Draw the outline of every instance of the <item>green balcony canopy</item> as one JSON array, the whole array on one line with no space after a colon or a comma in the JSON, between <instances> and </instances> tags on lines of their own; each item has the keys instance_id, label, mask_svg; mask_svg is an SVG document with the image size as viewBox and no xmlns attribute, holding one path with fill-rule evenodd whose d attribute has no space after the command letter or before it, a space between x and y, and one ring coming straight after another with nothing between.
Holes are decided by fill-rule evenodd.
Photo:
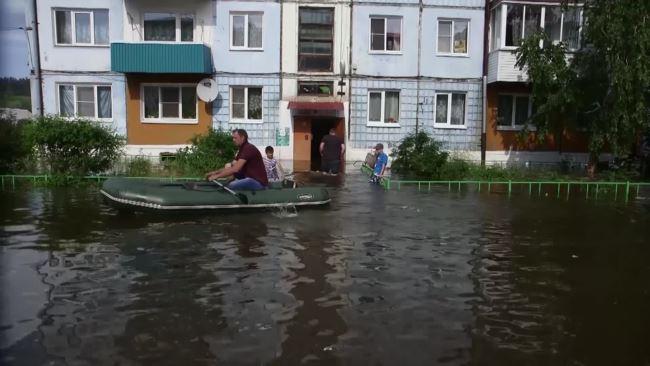
<instances>
[{"instance_id":1,"label":"green balcony canopy","mask_svg":"<svg viewBox=\"0 0 650 366\"><path fill-rule=\"evenodd\" d=\"M203 44L185 43L127 43L117 42L111 44L111 71L126 73L167 73L212 74L213 70L210 48Z\"/></svg>"}]
</instances>

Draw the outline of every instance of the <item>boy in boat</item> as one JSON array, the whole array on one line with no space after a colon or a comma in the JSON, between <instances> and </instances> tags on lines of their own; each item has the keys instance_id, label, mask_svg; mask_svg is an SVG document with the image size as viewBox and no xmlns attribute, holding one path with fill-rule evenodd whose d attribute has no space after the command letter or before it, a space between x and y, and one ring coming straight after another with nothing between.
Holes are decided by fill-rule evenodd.
<instances>
[{"instance_id":1,"label":"boy in boat","mask_svg":"<svg viewBox=\"0 0 650 366\"><path fill-rule=\"evenodd\" d=\"M371 183L379 184L384 174L388 161L388 157L383 151L383 143L379 143L375 146L376 158L373 173L369 181Z\"/></svg>"},{"instance_id":2,"label":"boy in boat","mask_svg":"<svg viewBox=\"0 0 650 366\"><path fill-rule=\"evenodd\" d=\"M268 180L262 156L259 150L253 145L248 142L248 137L247 132L243 129L235 129L232 133L233 142L239 148L233 164L222 169L206 173L206 180L214 180L232 175L236 178L228 184L228 188L235 190L260 190L265 189L268 185Z\"/></svg>"},{"instance_id":3,"label":"boy in boat","mask_svg":"<svg viewBox=\"0 0 650 366\"><path fill-rule=\"evenodd\" d=\"M263 158L267 176L269 182L281 182L284 178L284 173L282 168L280 164L274 157L274 150L272 146L266 146L265 151L266 157Z\"/></svg>"}]
</instances>

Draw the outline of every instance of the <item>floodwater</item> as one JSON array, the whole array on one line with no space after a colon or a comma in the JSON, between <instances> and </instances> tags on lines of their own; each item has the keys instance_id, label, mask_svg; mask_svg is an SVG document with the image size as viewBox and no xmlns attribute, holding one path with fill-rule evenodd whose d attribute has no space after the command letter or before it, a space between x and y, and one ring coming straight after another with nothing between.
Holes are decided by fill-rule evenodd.
<instances>
[{"instance_id":1,"label":"floodwater","mask_svg":"<svg viewBox=\"0 0 650 366\"><path fill-rule=\"evenodd\" d=\"M328 208L293 212L269 211L191 215L120 214L103 203L96 189L5 189L0 192L0 364L9 365L401 365L650 365L650 202L616 203L492 194L400 191L385 192L367 184L363 175L353 174L343 178L312 178L312 184L328 184L334 201Z\"/></svg>"}]
</instances>

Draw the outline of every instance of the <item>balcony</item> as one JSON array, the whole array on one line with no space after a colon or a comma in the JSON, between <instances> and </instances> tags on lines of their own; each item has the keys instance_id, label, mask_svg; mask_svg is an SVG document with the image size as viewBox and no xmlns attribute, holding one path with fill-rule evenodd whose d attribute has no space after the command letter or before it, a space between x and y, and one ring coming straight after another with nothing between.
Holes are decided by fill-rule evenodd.
<instances>
[{"instance_id":1,"label":"balcony","mask_svg":"<svg viewBox=\"0 0 650 366\"><path fill-rule=\"evenodd\" d=\"M519 67L515 66L516 62L516 58L514 50L502 50L495 50L489 53L488 58L488 70L487 81L488 83L499 82L525 82L529 79L525 70L520 70Z\"/></svg>"},{"instance_id":2,"label":"balcony","mask_svg":"<svg viewBox=\"0 0 650 366\"><path fill-rule=\"evenodd\" d=\"M187 74L212 74L213 70L212 59L210 48L203 44L195 43L161 43L139 42L132 43L122 42L113 42L111 46L111 70L115 72L126 73Z\"/></svg>"}]
</instances>

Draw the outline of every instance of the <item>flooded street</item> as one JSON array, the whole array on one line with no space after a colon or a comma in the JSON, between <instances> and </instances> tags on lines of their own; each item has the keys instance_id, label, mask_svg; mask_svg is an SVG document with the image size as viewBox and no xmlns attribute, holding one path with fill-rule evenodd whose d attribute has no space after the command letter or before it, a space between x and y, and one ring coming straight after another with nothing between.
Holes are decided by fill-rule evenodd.
<instances>
[{"instance_id":1,"label":"flooded street","mask_svg":"<svg viewBox=\"0 0 650 366\"><path fill-rule=\"evenodd\" d=\"M602 201L568 200L480 193L389 191L368 185L363 175L353 173L343 178L312 178L312 184L328 184L333 199L330 207L289 212L273 211L190 214L121 214L103 203L97 189L6 189L0 191L0 281L2 292L0 315L0 364L7 365L268 365L466 365L649 365L650 357L650 202L637 201L627 204Z\"/></svg>"}]
</instances>

